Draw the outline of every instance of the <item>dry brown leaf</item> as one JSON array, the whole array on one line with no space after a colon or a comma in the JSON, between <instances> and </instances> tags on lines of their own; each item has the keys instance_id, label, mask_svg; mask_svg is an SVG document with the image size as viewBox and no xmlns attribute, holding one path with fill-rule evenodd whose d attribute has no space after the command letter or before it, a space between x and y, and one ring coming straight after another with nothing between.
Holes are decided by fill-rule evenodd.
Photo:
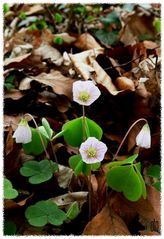
<instances>
[{"instance_id":1,"label":"dry brown leaf","mask_svg":"<svg viewBox=\"0 0 164 239\"><path fill-rule=\"evenodd\" d=\"M31 6L29 10L27 11L25 11L25 12L27 16L39 13L41 13L45 10L44 9L43 5L36 4L36 5Z\"/></svg>"},{"instance_id":2,"label":"dry brown leaf","mask_svg":"<svg viewBox=\"0 0 164 239\"><path fill-rule=\"evenodd\" d=\"M96 178L94 174L92 174L91 177L91 183L93 191L96 192L98 188L98 183Z\"/></svg>"},{"instance_id":3,"label":"dry brown leaf","mask_svg":"<svg viewBox=\"0 0 164 239\"><path fill-rule=\"evenodd\" d=\"M73 170L70 168L62 165L58 165L59 167L59 171L57 175L57 179L58 183L61 188L67 188L69 185L73 175Z\"/></svg>"},{"instance_id":4,"label":"dry brown leaf","mask_svg":"<svg viewBox=\"0 0 164 239\"><path fill-rule=\"evenodd\" d=\"M9 58L5 59L4 64L5 68L6 67L8 66L8 67L13 63L19 63L28 58L31 54L32 53L27 53L27 54L12 58Z\"/></svg>"},{"instance_id":5,"label":"dry brown leaf","mask_svg":"<svg viewBox=\"0 0 164 239\"><path fill-rule=\"evenodd\" d=\"M65 32L61 33L52 35L55 37L61 37L65 43L70 44L76 41L76 38L72 36Z\"/></svg>"},{"instance_id":6,"label":"dry brown leaf","mask_svg":"<svg viewBox=\"0 0 164 239\"><path fill-rule=\"evenodd\" d=\"M161 234L155 231L145 231L147 230L143 231L144 230L140 231L142 230L139 231L141 235L153 236L154 235L159 235Z\"/></svg>"},{"instance_id":7,"label":"dry brown leaf","mask_svg":"<svg viewBox=\"0 0 164 239\"><path fill-rule=\"evenodd\" d=\"M134 91L135 89L135 88L134 84L132 80L126 77L120 76L122 77L117 77L115 83L115 84L119 90L129 90Z\"/></svg>"},{"instance_id":8,"label":"dry brown leaf","mask_svg":"<svg viewBox=\"0 0 164 239\"><path fill-rule=\"evenodd\" d=\"M81 52L82 53L72 54L68 54L74 66L78 73L80 73L82 77L86 80L88 80L93 72L94 72L94 70L91 64L91 59L95 59L99 54L103 53L104 49L102 48L97 48L95 49L89 50Z\"/></svg>"},{"instance_id":9,"label":"dry brown leaf","mask_svg":"<svg viewBox=\"0 0 164 239\"><path fill-rule=\"evenodd\" d=\"M5 92L4 99L10 98L14 100L18 100L22 98L25 94L19 91L20 90L12 89L14 90L7 91Z\"/></svg>"},{"instance_id":10,"label":"dry brown leaf","mask_svg":"<svg viewBox=\"0 0 164 239\"><path fill-rule=\"evenodd\" d=\"M58 206L63 207L67 207L72 203L75 201L77 201L79 205L80 209L81 208L83 204L87 201L87 198L88 192L84 191L79 191L81 192L69 192L66 194L60 196L54 197L56 198L52 198L50 199L58 205Z\"/></svg>"},{"instance_id":11,"label":"dry brown leaf","mask_svg":"<svg viewBox=\"0 0 164 239\"><path fill-rule=\"evenodd\" d=\"M79 38L77 40L74 45L80 49L83 50L87 50L97 48L101 48L101 47L97 41L95 40L93 36L88 33L84 33L82 34L81 34Z\"/></svg>"},{"instance_id":12,"label":"dry brown leaf","mask_svg":"<svg viewBox=\"0 0 164 239\"><path fill-rule=\"evenodd\" d=\"M5 113L4 117L3 121L4 119L4 127L8 127L12 126L12 129L15 131L18 126L19 123L22 117L23 116L17 115L19 116L15 116L7 115Z\"/></svg>"},{"instance_id":13,"label":"dry brown leaf","mask_svg":"<svg viewBox=\"0 0 164 239\"><path fill-rule=\"evenodd\" d=\"M32 194L28 196L24 199L18 202L16 202L13 200L9 199L5 199L4 201L4 205L5 209L12 209L21 207L25 205L29 199L33 197L34 195L34 193L32 193Z\"/></svg>"},{"instance_id":14,"label":"dry brown leaf","mask_svg":"<svg viewBox=\"0 0 164 239\"><path fill-rule=\"evenodd\" d=\"M101 212L96 215L86 226L83 232L83 235L130 235L130 233L126 225L122 219L111 209L109 208L108 203L101 211Z\"/></svg>"},{"instance_id":15,"label":"dry brown leaf","mask_svg":"<svg viewBox=\"0 0 164 239\"><path fill-rule=\"evenodd\" d=\"M96 82L97 83L103 85L112 95L116 95L120 92L122 91L118 91L114 84L113 85L111 77L102 69L102 68L97 62L95 59L93 62L92 60L92 64L95 71L95 73L92 77Z\"/></svg>"},{"instance_id":16,"label":"dry brown leaf","mask_svg":"<svg viewBox=\"0 0 164 239\"><path fill-rule=\"evenodd\" d=\"M28 77L23 79L20 83L19 88L20 90L29 89L30 85L30 82L34 80L38 82L46 85L52 87L53 91L57 94L62 95L64 95L71 99L72 97L72 85L74 81L73 79L64 76L58 71L51 71L50 73L46 74L47 73L42 73L36 76L34 76L30 78Z\"/></svg>"},{"instance_id":17,"label":"dry brown leaf","mask_svg":"<svg viewBox=\"0 0 164 239\"><path fill-rule=\"evenodd\" d=\"M41 45L41 46L34 51L34 54L41 56L44 59L49 59L55 64L59 66L62 64L63 60L63 58L60 52L55 48L51 46L44 43L42 44Z\"/></svg>"},{"instance_id":18,"label":"dry brown leaf","mask_svg":"<svg viewBox=\"0 0 164 239\"><path fill-rule=\"evenodd\" d=\"M5 150L6 155L8 155L13 149L13 145L14 143L12 135L13 131L12 127L10 125L9 128L8 133L6 141Z\"/></svg>"}]
</instances>

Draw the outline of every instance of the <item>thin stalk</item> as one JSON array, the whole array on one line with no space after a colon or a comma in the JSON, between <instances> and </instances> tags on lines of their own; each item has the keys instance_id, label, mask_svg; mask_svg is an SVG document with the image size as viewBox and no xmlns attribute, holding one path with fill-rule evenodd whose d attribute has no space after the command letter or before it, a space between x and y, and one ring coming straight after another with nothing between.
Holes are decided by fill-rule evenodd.
<instances>
[{"instance_id":1,"label":"thin stalk","mask_svg":"<svg viewBox=\"0 0 164 239\"><path fill-rule=\"evenodd\" d=\"M112 161L114 161L118 155L119 152L122 146L125 141L125 140L133 127L139 122L141 121L145 121L147 124L147 120L143 118L141 118L139 119L132 124L125 135L118 148L116 153L115 154L115 155Z\"/></svg>"},{"instance_id":2,"label":"thin stalk","mask_svg":"<svg viewBox=\"0 0 164 239\"><path fill-rule=\"evenodd\" d=\"M51 149L52 147L53 158L54 158L56 163L58 164L57 156L56 155L55 151L53 150L53 146L52 141L50 141ZM59 171L59 166L58 168L58 173Z\"/></svg>"},{"instance_id":3,"label":"thin stalk","mask_svg":"<svg viewBox=\"0 0 164 239\"><path fill-rule=\"evenodd\" d=\"M53 166L48 153L45 146L42 135L41 134L39 130L39 128L34 118L31 114L27 113L24 115L24 117L29 116L33 121L36 127L36 129L39 135L42 145L46 155L46 157L49 161L50 166L53 173L54 173Z\"/></svg>"},{"instance_id":4,"label":"thin stalk","mask_svg":"<svg viewBox=\"0 0 164 239\"><path fill-rule=\"evenodd\" d=\"M86 129L85 123L86 125L85 118L85 108L83 104L82 106L82 129L83 137L83 141L87 140L86 139L86 132L85 127Z\"/></svg>"},{"instance_id":5,"label":"thin stalk","mask_svg":"<svg viewBox=\"0 0 164 239\"><path fill-rule=\"evenodd\" d=\"M54 136L51 140L51 142L55 139L64 135L62 134L66 131L62 130L64 131L61 131Z\"/></svg>"}]
</instances>

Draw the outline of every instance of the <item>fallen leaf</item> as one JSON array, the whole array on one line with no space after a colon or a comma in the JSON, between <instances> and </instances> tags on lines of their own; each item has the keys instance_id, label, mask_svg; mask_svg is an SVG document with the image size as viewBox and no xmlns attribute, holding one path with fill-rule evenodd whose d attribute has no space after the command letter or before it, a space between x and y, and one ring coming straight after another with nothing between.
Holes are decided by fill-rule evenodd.
<instances>
[{"instance_id":1,"label":"fallen leaf","mask_svg":"<svg viewBox=\"0 0 164 239\"><path fill-rule=\"evenodd\" d=\"M54 34L54 37L61 37L65 43L70 44L76 41L76 38L72 36L65 32L57 34Z\"/></svg>"},{"instance_id":2,"label":"fallen leaf","mask_svg":"<svg viewBox=\"0 0 164 239\"><path fill-rule=\"evenodd\" d=\"M4 119L4 127L7 127L5 128L12 126L12 129L15 131L18 126L19 123L22 117L21 115L16 116L6 115L5 113L4 117L3 121Z\"/></svg>"},{"instance_id":3,"label":"fallen leaf","mask_svg":"<svg viewBox=\"0 0 164 239\"><path fill-rule=\"evenodd\" d=\"M154 235L159 235L161 234L155 231L145 231L147 230L143 231L145 230L140 231L142 230L139 231L141 235L153 236Z\"/></svg>"},{"instance_id":4,"label":"fallen leaf","mask_svg":"<svg viewBox=\"0 0 164 239\"><path fill-rule=\"evenodd\" d=\"M94 70L91 64L91 59L95 59L99 54L103 53L104 49L102 48L98 48L90 50L89 50L81 52L82 53L72 54L68 54L74 66L78 73L80 73L82 77L86 80L88 80L93 72L94 72Z\"/></svg>"},{"instance_id":5,"label":"fallen leaf","mask_svg":"<svg viewBox=\"0 0 164 239\"><path fill-rule=\"evenodd\" d=\"M58 183L61 188L67 188L69 185L73 175L73 170L70 168L62 165L58 165L59 169L59 171L57 175L57 179Z\"/></svg>"},{"instance_id":6,"label":"fallen leaf","mask_svg":"<svg viewBox=\"0 0 164 239\"><path fill-rule=\"evenodd\" d=\"M115 81L115 84L119 90L128 90L135 91L135 87L133 81L130 79L126 77L120 76L122 77L117 77Z\"/></svg>"},{"instance_id":7,"label":"fallen leaf","mask_svg":"<svg viewBox=\"0 0 164 239\"><path fill-rule=\"evenodd\" d=\"M9 91L5 91L4 99L10 98L14 100L18 100L22 98L25 94L21 92L20 91L20 90L13 89Z\"/></svg>"},{"instance_id":8,"label":"fallen leaf","mask_svg":"<svg viewBox=\"0 0 164 239\"><path fill-rule=\"evenodd\" d=\"M25 44L21 44L17 45L13 48L11 53L10 58L14 58L20 56L30 53L32 51L33 47L31 44L27 43Z\"/></svg>"},{"instance_id":9,"label":"fallen leaf","mask_svg":"<svg viewBox=\"0 0 164 239\"><path fill-rule=\"evenodd\" d=\"M86 226L84 230L82 235L130 235L130 233L126 225L122 219L111 209L109 208L108 204L106 204L99 214L97 214Z\"/></svg>"},{"instance_id":10,"label":"fallen leaf","mask_svg":"<svg viewBox=\"0 0 164 239\"><path fill-rule=\"evenodd\" d=\"M54 197L56 198L51 198L51 200L57 204L59 206L63 208L63 207L67 207L71 204L76 201L78 202L80 208L81 208L83 204L87 201L87 198L88 192L84 191L79 191L81 192L69 192L66 194L60 196Z\"/></svg>"},{"instance_id":11,"label":"fallen leaf","mask_svg":"<svg viewBox=\"0 0 164 239\"><path fill-rule=\"evenodd\" d=\"M94 174L92 174L91 177L91 182L92 188L94 192L97 192L98 187L98 183L96 178Z\"/></svg>"},{"instance_id":12,"label":"fallen leaf","mask_svg":"<svg viewBox=\"0 0 164 239\"><path fill-rule=\"evenodd\" d=\"M63 58L60 52L55 48L51 46L44 43L42 44L41 45L41 46L35 50L34 49L34 54L37 55L41 56L44 59L49 59L55 64L58 66L60 66L62 64L63 60Z\"/></svg>"},{"instance_id":13,"label":"fallen leaf","mask_svg":"<svg viewBox=\"0 0 164 239\"><path fill-rule=\"evenodd\" d=\"M64 95L71 99L72 97L72 85L74 81L73 79L66 77L63 75L58 71L54 71L52 70L51 72L47 74L45 73L44 72L36 76L30 77L31 78L27 77L25 78L20 82L19 89L19 90L23 90L31 88L30 83L30 82L34 80L38 82L46 85L52 87L53 91L57 94L62 95Z\"/></svg>"},{"instance_id":14,"label":"fallen leaf","mask_svg":"<svg viewBox=\"0 0 164 239\"><path fill-rule=\"evenodd\" d=\"M17 64L28 58L31 54L32 53L27 53L27 54L12 58L9 58L5 59L4 64L5 67L11 67L9 66L13 63L17 63Z\"/></svg>"},{"instance_id":15,"label":"fallen leaf","mask_svg":"<svg viewBox=\"0 0 164 239\"><path fill-rule=\"evenodd\" d=\"M77 47L82 50L87 50L97 48L101 48L101 46L99 44L91 34L87 33L83 33L83 35L82 33L74 44Z\"/></svg>"},{"instance_id":16,"label":"fallen leaf","mask_svg":"<svg viewBox=\"0 0 164 239\"><path fill-rule=\"evenodd\" d=\"M28 16L30 15L42 13L44 10L44 9L43 5L36 4L36 5L31 6L29 10L24 12L26 13L25 14Z\"/></svg>"},{"instance_id":17,"label":"fallen leaf","mask_svg":"<svg viewBox=\"0 0 164 239\"><path fill-rule=\"evenodd\" d=\"M22 200L17 202L13 200L9 199L5 199L4 201L4 205L5 209L13 209L17 208L22 207L25 205L26 205L26 204L34 195L34 193L30 194L29 196Z\"/></svg>"},{"instance_id":18,"label":"fallen leaf","mask_svg":"<svg viewBox=\"0 0 164 239\"><path fill-rule=\"evenodd\" d=\"M12 135L13 134L13 130L11 126L9 126L8 134L7 137L5 147L5 154L8 155L13 149L13 145L14 143Z\"/></svg>"}]
</instances>

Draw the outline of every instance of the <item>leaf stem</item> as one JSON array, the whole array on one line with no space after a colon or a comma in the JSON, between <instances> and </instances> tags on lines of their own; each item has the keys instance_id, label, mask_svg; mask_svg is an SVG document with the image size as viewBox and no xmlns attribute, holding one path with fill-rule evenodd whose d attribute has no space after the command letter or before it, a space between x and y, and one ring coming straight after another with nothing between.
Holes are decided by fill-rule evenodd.
<instances>
[{"instance_id":1,"label":"leaf stem","mask_svg":"<svg viewBox=\"0 0 164 239\"><path fill-rule=\"evenodd\" d=\"M147 124L147 120L143 118L139 118L141 119L136 120L130 127L125 135L118 148L117 151L114 156L112 161L114 161L117 157L120 150L122 146L125 141L125 140L133 127L139 122L141 121L145 121Z\"/></svg>"}]
</instances>

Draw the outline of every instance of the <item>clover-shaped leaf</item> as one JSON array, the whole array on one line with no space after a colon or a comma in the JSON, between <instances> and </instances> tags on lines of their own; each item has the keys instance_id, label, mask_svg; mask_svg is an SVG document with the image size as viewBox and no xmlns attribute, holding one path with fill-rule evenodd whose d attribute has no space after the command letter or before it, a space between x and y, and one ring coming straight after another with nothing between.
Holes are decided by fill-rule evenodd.
<instances>
[{"instance_id":1,"label":"clover-shaped leaf","mask_svg":"<svg viewBox=\"0 0 164 239\"><path fill-rule=\"evenodd\" d=\"M45 135L41 133L43 132L42 131L44 127L42 126L41 126L37 129L31 128L32 132L32 141L26 144L22 144L24 150L26 154L29 154L38 155L44 152L44 148L42 142L42 141L43 140L43 142L45 146L46 147L47 147L48 141ZM38 132L39 129L41 135L42 139L41 141L41 139L40 136ZM45 132L45 129L44 130Z\"/></svg>"},{"instance_id":2,"label":"clover-shaped leaf","mask_svg":"<svg viewBox=\"0 0 164 239\"><path fill-rule=\"evenodd\" d=\"M124 166L119 166L111 168L107 173L107 183L112 189L117 191L119 192L123 192L124 195L128 200L133 201L137 201L142 196L143 192L143 187L139 177L134 168L133 165L126 165Z\"/></svg>"},{"instance_id":3,"label":"clover-shaped leaf","mask_svg":"<svg viewBox=\"0 0 164 239\"><path fill-rule=\"evenodd\" d=\"M12 183L10 182L11 181L5 178L4 181L4 198L7 199L13 199L17 197L18 195L18 194L17 190L13 188Z\"/></svg>"},{"instance_id":4,"label":"clover-shaped leaf","mask_svg":"<svg viewBox=\"0 0 164 239\"><path fill-rule=\"evenodd\" d=\"M120 161L116 161L108 163L106 166L108 169L115 166L119 166L127 164L132 164L134 161L138 156L138 154L135 154L131 156L124 160Z\"/></svg>"},{"instance_id":5,"label":"clover-shaped leaf","mask_svg":"<svg viewBox=\"0 0 164 239\"><path fill-rule=\"evenodd\" d=\"M62 128L64 138L70 145L75 147L79 147L83 141L83 119L81 116L80 118L74 119L70 121L65 123ZM87 125L86 131L89 132L89 136L91 137L95 137L99 140L101 139L102 135L102 130L100 126L90 119L86 117L85 116L86 123L86 127Z\"/></svg>"},{"instance_id":6,"label":"clover-shaped leaf","mask_svg":"<svg viewBox=\"0 0 164 239\"><path fill-rule=\"evenodd\" d=\"M74 174L77 175L82 172L83 173L87 176L90 175L92 169L93 171L99 168L101 164L100 162L92 164L87 164L84 162L83 161L80 154L77 155L74 155L69 158L69 163L70 167L74 170Z\"/></svg>"},{"instance_id":7,"label":"clover-shaped leaf","mask_svg":"<svg viewBox=\"0 0 164 239\"><path fill-rule=\"evenodd\" d=\"M148 176L155 178L160 179L160 165L153 165L149 167L147 173Z\"/></svg>"},{"instance_id":8,"label":"clover-shaped leaf","mask_svg":"<svg viewBox=\"0 0 164 239\"><path fill-rule=\"evenodd\" d=\"M66 220L66 216L65 212L58 208L58 206L53 202L49 200L45 200L47 201L40 201L38 202L34 205L28 207L25 212L25 216L30 224L37 227L45 226L48 223L58 226L62 224L63 224L64 220Z\"/></svg>"},{"instance_id":9,"label":"clover-shaped leaf","mask_svg":"<svg viewBox=\"0 0 164 239\"><path fill-rule=\"evenodd\" d=\"M20 172L22 176L29 177L29 182L32 184L39 184L49 180L53 175L52 169L54 172L58 170L58 165L52 161L50 162L46 159L45 159L39 162L32 160L24 163L23 167L21 167ZM51 162L51 166L50 164Z\"/></svg>"}]
</instances>

